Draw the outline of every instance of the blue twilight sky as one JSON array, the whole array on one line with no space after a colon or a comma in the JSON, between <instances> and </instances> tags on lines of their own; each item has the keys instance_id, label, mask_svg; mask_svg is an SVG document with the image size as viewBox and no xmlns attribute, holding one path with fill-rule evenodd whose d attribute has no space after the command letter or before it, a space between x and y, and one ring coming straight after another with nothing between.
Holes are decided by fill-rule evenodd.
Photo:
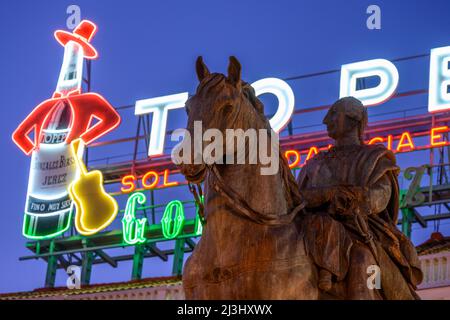
<instances>
[{"instance_id":1,"label":"blue twilight sky","mask_svg":"<svg viewBox=\"0 0 450 320\"><path fill-rule=\"evenodd\" d=\"M100 27L92 42L101 55L93 64L92 89L107 98L114 106L129 105L140 99L189 91L193 92L197 83L194 68L195 57L202 54L211 71L225 72L229 55L237 55L243 66L243 79L250 82L267 77L287 78L291 76L339 68L343 64L367 59L382 58L391 59L429 52L431 48L450 45L450 2L446 0L386 1L347 0L287 1L282 0L172 1L26 1L18 0L0 2L1 57L0 61L1 151L0 163L2 167L0 241L0 292L28 290L43 286L46 265L43 261L31 260L19 262L17 258L31 253L24 248L25 240L21 234L22 222L30 159L13 144L10 137L14 129L38 103L50 97L54 90L62 59L63 49L52 36L55 29L66 29L66 8L72 4L80 5L82 18L91 19ZM295 93L297 109L331 103L339 97L339 73L326 76L289 82ZM400 73L399 91L428 88L428 58L396 63ZM371 120L383 118L380 113L399 110L397 117L407 114L426 112L427 95L396 99L370 110ZM127 263L120 263L118 270L105 266L94 266L91 282L110 282L130 279L131 266ZM119 129L103 139L109 139L134 135L137 119L130 110L122 112L123 122ZM144 277L170 274L171 264L152 259L145 262ZM381 7L381 30L368 30L366 26L366 9L372 3ZM398 156L401 166L426 163L429 153L416 153ZM132 153L132 144L97 152L93 158L99 158ZM316 115L297 116L294 123L297 127L318 124L323 112ZM184 112L175 111L169 115L169 129L184 126L186 119ZM415 225L413 239L417 243L426 239L434 228L431 223L429 229L421 230ZM65 275L59 270L56 285L65 285ZM266 97L267 111L273 112L273 99ZM450 235L448 224L442 223L439 230ZM305 132L322 129L317 126L301 129ZM160 203L171 195L161 195Z\"/></svg>"}]
</instances>

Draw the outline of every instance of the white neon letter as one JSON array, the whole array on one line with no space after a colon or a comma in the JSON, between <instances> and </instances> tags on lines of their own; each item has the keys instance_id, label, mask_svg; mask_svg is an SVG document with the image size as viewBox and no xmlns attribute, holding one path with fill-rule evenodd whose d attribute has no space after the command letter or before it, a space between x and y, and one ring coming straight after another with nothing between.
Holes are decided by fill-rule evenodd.
<instances>
[{"instance_id":1,"label":"white neon letter","mask_svg":"<svg viewBox=\"0 0 450 320\"><path fill-rule=\"evenodd\" d=\"M429 90L428 111L433 112L446 110L450 108L450 94L449 90L450 84L450 46L444 47L431 49L430 58L429 85Z\"/></svg>"},{"instance_id":2,"label":"white neon letter","mask_svg":"<svg viewBox=\"0 0 450 320\"><path fill-rule=\"evenodd\" d=\"M256 97L262 94L269 93L274 94L277 98L279 102L277 110L274 116L270 119L270 123L273 130L278 133L287 125L292 115L294 110L295 100L294 94L290 86L284 81L280 79L276 78L266 78L257 81L251 84L255 91Z\"/></svg>"},{"instance_id":3,"label":"white neon letter","mask_svg":"<svg viewBox=\"0 0 450 320\"><path fill-rule=\"evenodd\" d=\"M141 100L136 101L135 108L135 115L143 115L153 112L152 125L150 132L150 136L148 156L162 155L164 150L165 135L167 124L168 110L174 109L183 108L188 98L188 92L187 92L177 94L159 97Z\"/></svg>"},{"instance_id":4,"label":"white neon letter","mask_svg":"<svg viewBox=\"0 0 450 320\"><path fill-rule=\"evenodd\" d=\"M366 106L381 104L390 98L394 94L399 82L399 76L397 68L390 61L383 59L375 59L342 65L341 69L340 92L340 98L348 96L353 96L361 101ZM380 82L376 87L357 90L357 79L363 78L377 76L380 78Z\"/></svg>"}]
</instances>

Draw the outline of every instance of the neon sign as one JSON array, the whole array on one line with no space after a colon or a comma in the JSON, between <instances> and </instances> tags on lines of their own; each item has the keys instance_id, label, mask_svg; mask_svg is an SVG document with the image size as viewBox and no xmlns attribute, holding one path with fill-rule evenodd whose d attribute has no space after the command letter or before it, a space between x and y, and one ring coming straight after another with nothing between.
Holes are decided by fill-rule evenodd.
<instances>
[{"instance_id":1,"label":"neon sign","mask_svg":"<svg viewBox=\"0 0 450 320\"><path fill-rule=\"evenodd\" d=\"M163 154L168 115L169 110L184 108L188 97L188 92L141 100L136 101L135 108L135 115L141 115L153 113L152 124L150 134L148 156L157 156ZM255 94L258 96L262 94L269 93L274 94L277 98L279 103L276 114L270 120L271 126L275 132L281 131L288 123L293 113L295 100L293 92L289 85L283 80L275 78L267 78L256 81L252 85L255 90Z\"/></svg>"},{"instance_id":2,"label":"neon sign","mask_svg":"<svg viewBox=\"0 0 450 320\"><path fill-rule=\"evenodd\" d=\"M168 169L165 169L162 175L163 176L162 183L160 183L160 178L161 174L160 174L155 171L151 170L147 172L143 175L141 179L141 183L144 189L154 189L158 187L168 187L175 186L179 184L179 182L175 181L168 182L170 173ZM137 187L138 177L132 174L124 176L121 181L122 185L121 190L122 193L129 193L135 191Z\"/></svg>"},{"instance_id":3,"label":"neon sign","mask_svg":"<svg viewBox=\"0 0 450 320\"><path fill-rule=\"evenodd\" d=\"M361 100L365 106L374 106L385 102L396 93L399 81L399 72L393 63L385 59L374 59L341 65L339 97L353 96ZM168 110L184 107L184 103L187 99L187 92L184 93L136 101L135 116L155 112L150 133L149 156L162 155L164 148L165 132ZM450 109L450 46L431 49L430 62L429 100L428 107L429 112L445 111ZM274 94L278 100L278 105L275 114L270 120L271 125L275 132L281 131L291 119L295 105L295 97L291 88L285 81L275 78L265 78L252 83L257 96L267 93ZM380 81L375 87L358 89L356 85L358 79L362 79L376 76ZM155 119L159 119L156 124Z\"/></svg>"},{"instance_id":4,"label":"neon sign","mask_svg":"<svg viewBox=\"0 0 450 320\"><path fill-rule=\"evenodd\" d=\"M146 227L149 227L147 218L136 219L137 204L144 205L146 201L146 197L142 192L137 192L130 195L127 201L124 216L122 219L122 226L123 240L126 244L131 245L141 244L146 242L145 233ZM161 219L161 229L163 236L166 240L173 240L180 236L183 230L186 220L183 203L178 200L173 200L168 203L165 208L164 213ZM197 207L196 215L194 225L194 231L193 235L197 236L201 235L203 229Z\"/></svg>"},{"instance_id":5,"label":"neon sign","mask_svg":"<svg viewBox=\"0 0 450 320\"><path fill-rule=\"evenodd\" d=\"M103 97L96 93L81 93L81 86L83 78L83 59L95 59L98 55L96 50L90 43L97 30L95 24L86 20L82 20L72 33L58 29L54 34L55 38L64 48L64 57L56 88L51 98L44 101L37 106L16 129L12 135L13 142L27 155L31 155L31 161L27 196L26 200L23 233L25 237L33 239L51 238L64 233L70 226L73 208L73 203L69 195L69 186L79 175L76 164L76 160L71 152L69 144L80 137L86 145L99 138L115 128L120 124L120 116L110 104ZM80 147L78 157L82 156L83 148ZM94 119L99 121L92 126ZM33 132L34 139L29 138Z\"/></svg>"},{"instance_id":6,"label":"neon sign","mask_svg":"<svg viewBox=\"0 0 450 320\"><path fill-rule=\"evenodd\" d=\"M428 133L429 144L418 146L413 136L407 131L403 132L395 138L391 133L383 137L379 136L374 137L368 141L365 142L368 144L372 144L381 143L385 144L387 149L392 151L395 153L401 153L438 147L450 145L450 142L443 140L443 133L450 131L449 127L445 126L432 128ZM284 152L284 155L288 161L290 169L300 168L313 156L323 150L329 149L331 145L321 148L313 146L306 150L301 150L289 149Z\"/></svg>"},{"instance_id":7,"label":"neon sign","mask_svg":"<svg viewBox=\"0 0 450 320\"><path fill-rule=\"evenodd\" d=\"M120 117L108 101L98 94L90 92L82 93L83 67L84 59L95 59L99 55L90 43L98 29L91 21L83 20L72 32L59 30L54 33L55 38L64 48L64 56L55 91L51 98L37 105L12 134L13 142L27 155L31 155L31 162L23 228L24 237L35 239L52 238L65 232L69 227L76 206L75 227L81 235L91 235L107 227L116 216L118 209L117 202L104 191L101 172L95 171L89 172L81 161L85 146L120 125ZM342 65L339 96L352 95L360 99L367 106L383 103L395 93L399 80L399 75L394 63L384 59L375 59ZM134 114L138 116L153 113L153 118L150 133L148 156L163 155L169 110L184 108L189 93L183 92L175 94L136 101ZM430 56L429 97L428 107L429 112L446 111L450 109L450 47L432 48ZM275 95L278 101L277 109L270 122L275 132L281 131L291 119L295 105L295 97L291 88L285 81L275 78L265 78L252 83L257 96L269 93ZM447 132L449 127L433 127L429 133L430 145L417 147L414 136L406 131L397 136L374 137L368 143L386 143L388 149L398 152L406 152L419 149L445 146L449 143L444 141L442 133ZM145 243L144 234L148 222L145 218L137 219L135 215L136 205L146 203L145 194L133 193L128 200L122 224L124 231L124 241L129 244ZM148 171L139 177L131 173L121 178L121 190L123 194L135 192L140 182L143 190L176 186L181 182L170 181L170 173L168 169L162 172ZM185 221L183 205L179 200L168 203L161 222L162 233L166 239L173 239L179 236ZM311 146L308 150L287 150L285 155L289 160L291 168L299 167L326 147ZM377 76L380 81L374 88L357 89L357 79ZM83 182L90 180L97 191L91 201L82 194L87 189ZM103 203L109 209L97 210L102 214L95 215L89 214L98 203ZM79 148L71 151L71 143ZM196 230L201 232L201 225L196 225Z\"/></svg>"},{"instance_id":8,"label":"neon sign","mask_svg":"<svg viewBox=\"0 0 450 320\"><path fill-rule=\"evenodd\" d=\"M385 136L376 136L365 142L368 144L383 143L390 150L396 153L401 153L408 152L420 149L426 149L440 147L449 145L449 142L443 140L443 133L450 132L449 127L445 126L431 128L428 134L429 143L425 145L419 146L412 135L407 130L396 136L389 134ZM143 186L140 190L148 190L158 188L164 188L182 184L186 184L186 181L174 181L168 182L170 179L170 171L166 168L161 174L151 170L144 174L141 179L141 185ZM321 151L329 149L332 145L331 144L324 147L312 146L304 150L299 150L291 149L285 150L284 155L288 162L291 169L301 167L310 159ZM131 174L123 176L121 183L122 185L120 189L121 193L126 194L138 190L137 185L139 180L137 176ZM163 180L162 184L159 180Z\"/></svg>"}]
</instances>

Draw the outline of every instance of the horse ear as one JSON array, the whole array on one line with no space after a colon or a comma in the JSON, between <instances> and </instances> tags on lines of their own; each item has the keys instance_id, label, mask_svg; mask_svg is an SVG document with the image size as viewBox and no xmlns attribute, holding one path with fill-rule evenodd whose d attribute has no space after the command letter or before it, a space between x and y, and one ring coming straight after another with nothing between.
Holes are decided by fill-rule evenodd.
<instances>
[{"instance_id":1,"label":"horse ear","mask_svg":"<svg viewBox=\"0 0 450 320\"><path fill-rule=\"evenodd\" d=\"M202 56L198 56L197 60L196 61L196 70L197 76L200 82L207 76L210 74L210 73L206 65L204 64Z\"/></svg>"},{"instance_id":2,"label":"horse ear","mask_svg":"<svg viewBox=\"0 0 450 320\"><path fill-rule=\"evenodd\" d=\"M232 84L237 85L241 80L241 65L237 58L233 56L230 56L229 60L230 60L228 68L228 79Z\"/></svg>"}]
</instances>

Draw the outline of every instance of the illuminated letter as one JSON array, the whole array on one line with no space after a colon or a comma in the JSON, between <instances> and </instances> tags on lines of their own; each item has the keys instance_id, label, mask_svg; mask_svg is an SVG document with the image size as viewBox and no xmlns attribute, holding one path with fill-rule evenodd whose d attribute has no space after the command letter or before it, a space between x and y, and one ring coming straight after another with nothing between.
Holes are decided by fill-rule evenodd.
<instances>
[{"instance_id":1,"label":"illuminated letter","mask_svg":"<svg viewBox=\"0 0 450 320\"><path fill-rule=\"evenodd\" d=\"M383 143L384 141L385 140L381 137L375 137L371 139L368 143L368 145L371 145L377 143Z\"/></svg>"},{"instance_id":2,"label":"illuminated letter","mask_svg":"<svg viewBox=\"0 0 450 320\"><path fill-rule=\"evenodd\" d=\"M291 168L291 169L297 166L299 163L301 159L301 156L299 152L295 150L287 150L285 153L285 158L289 161L292 155L294 158L295 156L294 161L293 161L289 164L289 168Z\"/></svg>"},{"instance_id":3,"label":"illuminated letter","mask_svg":"<svg viewBox=\"0 0 450 320\"><path fill-rule=\"evenodd\" d=\"M305 162L309 160L315 155L319 153L318 149L316 149L318 148L314 146L310 148L308 152L307 158L306 158Z\"/></svg>"},{"instance_id":4,"label":"illuminated letter","mask_svg":"<svg viewBox=\"0 0 450 320\"><path fill-rule=\"evenodd\" d=\"M340 97L353 96L361 101L366 106L381 104L390 98L394 93L397 87L399 79L399 75L397 69L390 61L383 59L376 59L371 60L342 65L341 69L340 92ZM380 83L375 87L357 90L356 84L358 79L375 76L380 77Z\"/></svg>"},{"instance_id":5,"label":"illuminated letter","mask_svg":"<svg viewBox=\"0 0 450 320\"><path fill-rule=\"evenodd\" d=\"M153 112L152 124L149 145L148 156L162 155L164 151L164 145L168 114L168 110L183 108L188 97L188 92L171 95L136 101L135 108L135 115L141 115L148 114Z\"/></svg>"},{"instance_id":6,"label":"illuminated letter","mask_svg":"<svg viewBox=\"0 0 450 320\"><path fill-rule=\"evenodd\" d=\"M168 178L170 173L169 169L165 169L164 171L163 182L164 187L169 187L178 185L178 181L168 182Z\"/></svg>"},{"instance_id":7,"label":"illuminated letter","mask_svg":"<svg viewBox=\"0 0 450 320\"><path fill-rule=\"evenodd\" d=\"M183 204L178 200L174 200L169 202L166 207L161 221L162 229L163 234L166 239L173 239L177 237L181 232L183 228L185 219L184 215L184 211ZM175 209L175 217L172 219L173 206Z\"/></svg>"},{"instance_id":8,"label":"illuminated letter","mask_svg":"<svg viewBox=\"0 0 450 320\"><path fill-rule=\"evenodd\" d=\"M388 141L387 148L388 150L392 150L393 137L390 133L390 135L388 135L387 143Z\"/></svg>"},{"instance_id":9,"label":"illuminated letter","mask_svg":"<svg viewBox=\"0 0 450 320\"><path fill-rule=\"evenodd\" d=\"M159 175L154 171L149 171L144 175L142 179L142 183L143 187L147 189L151 189L155 187L158 183L159 181ZM147 181L150 176L152 176L154 177L154 181L152 183L148 184Z\"/></svg>"},{"instance_id":10,"label":"illuminated letter","mask_svg":"<svg viewBox=\"0 0 450 320\"><path fill-rule=\"evenodd\" d=\"M200 215L200 209L198 203L195 203L196 209L196 214L194 230L195 230L195 235L199 236L200 235L201 235L203 230L203 226L205 222L203 218ZM204 198L203 194L200 198L201 205L202 204L204 204Z\"/></svg>"},{"instance_id":11,"label":"illuminated letter","mask_svg":"<svg viewBox=\"0 0 450 320\"><path fill-rule=\"evenodd\" d=\"M125 210L124 217L122 218L123 234L123 240L128 244L133 245L139 243L144 243L146 240L144 236L145 228L147 222L147 218L136 219L136 204L138 203L142 205L146 203L146 196L142 193L138 192L133 194L128 198Z\"/></svg>"},{"instance_id":12,"label":"illuminated letter","mask_svg":"<svg viewBox=\"0 0 450 320\"><path fill-rule=\"evenodd\" d=\"M401 136L399 143L396 150L398 151L396 152L401 152L402 150L400 149L405 148L410 148L410 150L414 150L415 148L414 143L413 145L412 139L409 133L408 132L404 132Z\"/></svg>"},{"instance_id":13,"label":"illuminated letter","mask_svg":"<svg viewBox=\"0 0 450 320\"><path fill-rule=\"evenodd\" d=\"M447 145L447 142L445 141L435 141L442 139L443 135L438 133L440 132L441 133L449 131L447 126L443 126L441 127L433 128L431 129L430 142L432 147L441 147Z\"/></svg>"},{"instance_id":14,"label":"illuminated letter","mask_svg":"<svg viewBox=\"0 0 450 320\"><path fill-rule=\"evenodd\" d=\"M447 47L435 48L431 50L430 57L429 87L429 92L428 111L433 112L446 110L450 108L450 93L449 89L450 85L450 46Z\"/></svg>"},{"instance_id":15,"label":"illuminated letter","mask_svg":"<svg viewBox=\"0 0 450 320\"><path fill-rule=\"evenodd\" d=\"M294 109L295 100L293 91L288 84L284 81L280 79L274 78L266 78L257 81L252 84L253 89L254 88L256 96L267 93L271 93L275 95L279 102L278 108L274 116L270 120L270 124L273 130L277 133L281 131L289 122L293 113Z\"/></svg>"},{"instance_id":16,"label":"illuminated letter","mask_svg":"<svg viewBox=\"0 0 450 320\"><path fill-rule=\"evenodd\" d=\"M123 177L121 181L123 186L128 186L128 188L121 187L121 192L124 193L129 193L135 190L136 189L136 185L135 183L136 177L133 175L127 175Z\"/></svg>"}]
</instances>

